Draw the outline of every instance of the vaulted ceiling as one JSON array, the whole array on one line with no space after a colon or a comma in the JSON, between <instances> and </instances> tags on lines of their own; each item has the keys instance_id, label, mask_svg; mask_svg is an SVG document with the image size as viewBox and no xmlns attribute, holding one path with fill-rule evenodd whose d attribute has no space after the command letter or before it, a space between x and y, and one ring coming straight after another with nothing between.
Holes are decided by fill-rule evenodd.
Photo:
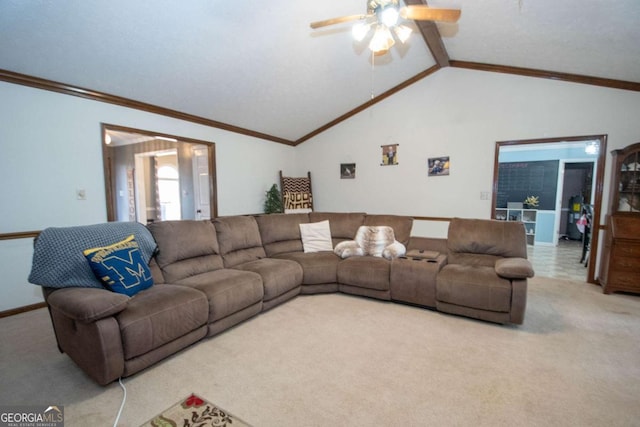
<instances>
[{"instance_id":1,"label":"vaulted ceiling","mask_svg":"<svg viewBox=\"0 0 640 427\"><path fill-rule=\"evenodd\" d=\"M640 0L429 0L429 7L461 8L463 14L457 24L408 23L416 30L406 44L397 43L386 55L373 58L365 43L354 42L349 23L313 30L308 25L313 21L366 12L366 0L338 0L308 1L274 0L263 1L177 0L1 0L0 13L0 79L146 109L279 142L295 145L399 89L411 90L411 83L448 66L530 75L640 91ZM406 0L404 4L421 4L423 0Z\"/></svg>"}]
</instances>

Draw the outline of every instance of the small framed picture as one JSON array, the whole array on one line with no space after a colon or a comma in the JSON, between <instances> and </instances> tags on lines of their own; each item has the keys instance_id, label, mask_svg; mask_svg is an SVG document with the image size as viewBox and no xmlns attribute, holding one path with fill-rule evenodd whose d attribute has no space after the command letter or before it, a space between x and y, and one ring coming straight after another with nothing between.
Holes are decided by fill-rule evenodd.
<instances>
[{"instance_id":1,"label":"small framed picture","mask_svg":"<svg viewBox=\"0 0 640 427\"><path fill-rule=\"evenodd\" d=\"M356 164L354 163L342 163L340 166L340 178L343 179L355 179L356 173Z\"/></svg>"},{"instance_id":2,"label":"small framed picture","mask_svg":"<svg viewBox=\"0 0 640 427\"><path fill-rule=\"evenodd\" d=\"M440 176L449 175L450 171L450 160L449 155L444 157L429 158L427 163L428 169L428 176Z\"/></svg>"},{"instance_id":3,"label":"small framed picture","mask_svg":"<svg viewBox=\"0 0 640 427\"><path fill-rule=\"evenodd\" d=\"M399 144L391 144L387 145L381 145L382 151L382 161L381 166L398 165L398 148Z\"/></svg>"}]
</instances>

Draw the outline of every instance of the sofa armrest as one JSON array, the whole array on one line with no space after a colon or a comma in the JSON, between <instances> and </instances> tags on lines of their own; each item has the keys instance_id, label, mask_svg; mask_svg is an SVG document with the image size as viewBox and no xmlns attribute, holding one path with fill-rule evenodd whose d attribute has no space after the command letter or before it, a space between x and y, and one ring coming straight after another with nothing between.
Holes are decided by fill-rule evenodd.
<instances>
[{"instance_id":1,"label":"sofa armrest","mask_svg":"<svg viewBox=\"0 0 640 427\"><path fill-rule=\"evenodd\" d=\"M57 290L51 293L47 298L47 303L54 308L69 318L86 323L92 322L118 313L125 309L130 298L128 296L103 289L93 288L83 288L71 287Z\"/></svg>"},{"instance_id":2,"label":"sofa armrest","mask_svg":"<svg viewBox=\"0 0 640 427\"><path fill-rule=\"evenodd\" d=\"M502 258L496 261L495 266L495 271L499 276L510 279L522 279L534 277L534 272L531 264L527 259L518 257L511 257L509 258Z\"/></svg>"}]
</instances>

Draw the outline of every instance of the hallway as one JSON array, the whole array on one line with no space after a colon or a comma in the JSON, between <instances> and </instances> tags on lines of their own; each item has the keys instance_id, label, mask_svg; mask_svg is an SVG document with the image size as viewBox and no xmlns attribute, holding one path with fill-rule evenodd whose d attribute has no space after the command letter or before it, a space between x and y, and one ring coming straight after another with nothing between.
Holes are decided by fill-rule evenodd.
<instances>
[{"instance_id":1,"label":"hallway","mask_svg":"<svg viewBox=\"0 0 640 427\"><path fill-rule=\"evenodd\" d=\"M573 240L560 240L558 246L528 246L528 256L533 265L536 276L550 277L554 278L586 281L588 268L580 261L582 254L582 242Z\"/></svg>"}]
</instances>

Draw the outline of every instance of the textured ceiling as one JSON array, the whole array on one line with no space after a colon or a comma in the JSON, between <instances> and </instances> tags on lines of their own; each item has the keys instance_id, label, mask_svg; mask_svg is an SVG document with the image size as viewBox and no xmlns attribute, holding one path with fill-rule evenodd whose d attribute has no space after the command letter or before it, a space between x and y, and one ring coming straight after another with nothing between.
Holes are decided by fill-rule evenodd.
<instances>
[{"instance_id":1,"label":"textured ceiling","mask_svg":"<svg viewBox=\"0 0 640 427\"><path fill-rule=\"evenodd\" d=\"M1 0L0 11L0 69L119 96L292 141L297 140L391 88L432 67L436 63L420 34L415 32L406 45L396 44L387 55L376 58L374 68L366 45L353 42L349 23L315 31L308 28L311 21L365 12L366 0L285 1L153 0L55 0ZM429 0L429 6L462 8L462 16L457 24L438 24L447 53L452 60L488 63L640 82L640 0L563 0Z\"/></svg>"}]
</instances>

